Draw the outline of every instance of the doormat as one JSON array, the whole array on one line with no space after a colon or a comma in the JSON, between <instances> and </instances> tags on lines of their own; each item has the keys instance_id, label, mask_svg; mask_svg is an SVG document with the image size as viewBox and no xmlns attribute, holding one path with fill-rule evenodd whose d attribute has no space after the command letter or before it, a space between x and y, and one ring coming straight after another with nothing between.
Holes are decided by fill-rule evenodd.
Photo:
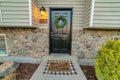
<instances>
[{"instance_id":1,"label":"doormat","mask_svg":"<svg viewBox=\"0 0 120 80\"><path fill-rule=\"evenodd\" d=\"M72 62L73 61L61 60L48 60L48 61L44 70L43 74L47 74L56 75L72 75L77 74L77 73Z\"/></svg>"},{"instance_id":2,"label":"doormat","mask_svg":"<svg viewBox=\"0 0 120 80\"><path fill-rule=\"evenodd\" d=\"M53 71L58 72L56 71L60 72L62 71L63 72L70 72L70 66L69 62L64 62L66 61L62 62L50 62L48 67L48 71L52 71L51 72Z\"/></svg>"}]
</instances>

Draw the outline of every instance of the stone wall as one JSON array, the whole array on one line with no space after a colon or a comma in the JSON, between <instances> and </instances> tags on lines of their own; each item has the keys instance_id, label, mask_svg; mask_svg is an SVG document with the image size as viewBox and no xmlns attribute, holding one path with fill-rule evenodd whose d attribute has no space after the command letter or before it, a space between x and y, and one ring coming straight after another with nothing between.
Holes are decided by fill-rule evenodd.
<instances>
[{"instance_id":1,"label":"stone wall","mask_svg":"<svg viewBox=\"0 0 120 80\"><path fill-rule=\"evenodd\" d=\"M10 56L15 56L20 57L18 56L31 57L35 58L37 57L41 57L43 55L48 55L49 53L49 30L48 28L38 29L30 29L14 28L0 28L0 33L2 34L6 34L7 38L8 54ZM119 31L113 30L82 30L77 28L72 30L72 55L76 55L80 58L90 59L94 59L96 55L96 53L103 43L104 43L108 40L112 38L112 36L114 36L119 35Z\"/></svg>"},{"instance_id":2,"label":"stone wall","mask_svg":"<svg viewBox=\"0 0 120 80\"><path fill-rule=\"evenodd\" d=\"M9 56L19 56L34 57L41 57L41 55L46 54L48 54L48 39L49 41L48 34L48 30L46 29L18 29L14 28L16 29L10 28L11 29L6 28L8 29L0 29L0 33L5 34L6 34L7 39L8 53Z\"/></svg>"},{"instance_id":3,"label":"stone wall","mask_svg":"<svg viewBox=\"0 0 120 80\"><path fill-rule=\"evenodd\" d=\"M88 59L94 59L96 56L96 52L101 48L102 44L111 39L112 39L113 36L117 36L119 33L119 31L113 30L83 30L75 29L74 31L73 29L73 34L72 38L73 36L72 40L73 38L72 45L72 52L73 54L78 56L78 58L83 59L83 58Z\"/></svg>"}]
</instances>

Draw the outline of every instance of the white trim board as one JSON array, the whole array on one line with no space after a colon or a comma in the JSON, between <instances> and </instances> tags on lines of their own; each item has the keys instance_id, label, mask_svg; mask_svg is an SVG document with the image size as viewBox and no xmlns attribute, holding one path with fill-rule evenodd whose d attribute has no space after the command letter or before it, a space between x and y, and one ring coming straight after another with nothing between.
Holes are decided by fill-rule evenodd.
<instances>
[{"instance_id":1,"label":"white trim board","mask_svg":"<svg viewBox=\"0 0 120 80\"><path fill-rule=\"evenodd\" d=\"M90 20L90 27L94 26L93 25L93 21L94 13L95 4L95 0L92 0L91 3L91 7Z\"/></svg>"},{"instance_id":2,"label":"white trim board","mask_svg":"<svg viewBox=\"0 0 120 80\"><path fill-rule=\"evenodd\" d=\"M29 23L31 27L32 25L32 2L33 1L29 0Z\"/></svg>"}]
</instances>

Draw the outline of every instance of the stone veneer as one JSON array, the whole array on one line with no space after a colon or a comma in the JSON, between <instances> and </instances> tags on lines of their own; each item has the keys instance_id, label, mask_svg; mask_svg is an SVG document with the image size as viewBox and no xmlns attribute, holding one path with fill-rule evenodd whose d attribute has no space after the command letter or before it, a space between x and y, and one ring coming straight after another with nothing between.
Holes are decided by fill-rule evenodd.
<instances>
[{"instance_id":1,"label":"stone veneer","mask_svg":"<svg viewBox=\"0 0 120 80\"><path fill-rule=\"evenodd\" d=\"M37 57L41 57L42 55L49 54L49 30L48 28L36 29L31 29L15 28L0 28L0 33L2 34L6 34L7 38L8 54L10 56L23 56L36 58ZM79 57L77 58L94 59L96 55L96 53L103 43L104 43L108 40L112 38L112 36L114 36L119 35L119 31L115 30L82 30L77 28L72 30L72 55L76 55Z\"/></svg>"}]
</instances>

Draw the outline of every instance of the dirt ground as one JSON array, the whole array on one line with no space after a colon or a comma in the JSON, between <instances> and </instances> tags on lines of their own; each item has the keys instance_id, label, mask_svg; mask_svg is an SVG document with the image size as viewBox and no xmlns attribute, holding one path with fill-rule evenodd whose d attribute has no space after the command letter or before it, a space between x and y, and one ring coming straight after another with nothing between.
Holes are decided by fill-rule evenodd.
<instances>
[{"instance_id":1,"label":"dirt ground","mask_svg":"<svg viewBox=\"0 0 120 80\"><path fill-rule=\"evenodd\" d=\"M2 78L0 78L0 80L29 80L33 74L36 70L39 65L40 64L33 64L25 63L21 63L17 70L14 72L10 74L9 74L6 76ZM87 80L97 80L97 79L95 75L94 67L92 66L81 66L82 69L84 73L87 78Z\"/></svg>"}]
</instances>

